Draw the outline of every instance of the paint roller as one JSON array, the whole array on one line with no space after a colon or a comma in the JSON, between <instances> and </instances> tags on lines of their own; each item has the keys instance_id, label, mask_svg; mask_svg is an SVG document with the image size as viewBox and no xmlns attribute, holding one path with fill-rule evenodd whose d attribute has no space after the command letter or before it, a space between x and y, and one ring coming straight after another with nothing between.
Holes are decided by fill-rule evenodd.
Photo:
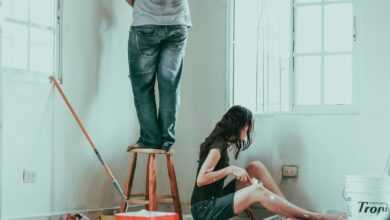
<instances>
[{"instance_id":1,"label":"paint roller","mask_svg":"<svg viewBox=\"0 0 390 220\"><path fill-rule=\"evenodd\" d=\"M96 156L100 163L103 167L106 175L110 180L111 181L114 188L118 193L121 196L122 200L126 202L126 209L130 208L129 207L126 194L124 192L118 181L113 174L113 172L100 153L97 148L91 137L87 131L81 120L67 98L58 80L56 79L52 76L48 77L60 94L66 105L70 111L73 117L76 121L81 130L88 142L92 148Z\"/></svg>"}]
</instances>

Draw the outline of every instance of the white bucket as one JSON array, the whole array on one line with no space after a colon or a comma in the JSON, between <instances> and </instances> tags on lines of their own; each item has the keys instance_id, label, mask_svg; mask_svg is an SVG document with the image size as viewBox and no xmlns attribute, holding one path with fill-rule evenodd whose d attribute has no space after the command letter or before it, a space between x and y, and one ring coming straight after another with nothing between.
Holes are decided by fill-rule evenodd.
<instances>
[{"instance_id":1,"label":"white bucket","mask_svg":"<svg viewBox=\"0 0 390 220\"><path fill-rule=\"evenodd\" d=\"M389 216L390 212L390 177L380 177L358 176L347 176L346 179L344 196L348 204L348 212L350 220L390 220Z\"/></svg>"}]
</instances>

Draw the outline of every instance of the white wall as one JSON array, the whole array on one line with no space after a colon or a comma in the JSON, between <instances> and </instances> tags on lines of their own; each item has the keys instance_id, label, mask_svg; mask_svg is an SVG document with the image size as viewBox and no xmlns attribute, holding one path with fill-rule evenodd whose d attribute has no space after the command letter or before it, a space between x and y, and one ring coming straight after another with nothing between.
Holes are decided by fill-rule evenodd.
<instances>
[{"instance_id":1,"label":"white wall","mask_svg":"<svg viewBox=\"0 0 390 220\"><path fill-rule=\"evenodd\" d=\"M275 176L280 177L280 168L282 164L296 164L300 166L300 177L296 182L292 181L283 184L283 188L287 193L288 198L297 203L306 207L319 210L338 209L344 209L345 205L341 196L345 174L382 175L389 152L389 144L388 133L390 121L390 114L387 110L390 106L390 102L388 98L390 91L388 84L390 80L390 68L388 64L390 47L389 39L390 35L388 28L390 2L386 0L355 0L356 14L358 22L358 39L355 50L356 51L354 69L358 74L359 78L360 96L359 110L360 114L356 115L322 116L295 116L257 117L256 126L256 149L251 149L250 153L259 155L250 158L264 158L272 169Z\"/></svg>"},{"instance_id":2,"label":"white wall","mask_svg":"<svg viewBox=\"0 0 390 220\"><path fill-rule=\"evenodd\" d=\"M3 154L2 149L3 151L3 122L4 124L3 117L3 108L4 104L3 99L4 95L3 92L4 88L3 83L2 62L2 43L0 40L0 160L1 162L2 160ZM2 193L2 163L0 162L0 201L1 203ZM2 35L2 25L1 23L0 26L0 38ZM2 207L0 204L0 217L2 212ZM2 23L2 20L0 20L1 22Z\"/></svg>"},{"instance_id":3,"label":"white wall","mask_svg":"<svg viewBox=\"0 0 390 220\"><path fill-rule=\"evenodd\" d=\"M52 108L51 103L53 97L50 93L50 85L37 82L33 83L25 81L16 80L8 75L6 75L4 81L4 144L2 153L2 220L5 216L18 215L23 213L38 212L46 212L50 206L50 197L51 161L49 156L51 153ZM23 184L22 181L23 170L25 169L37 171L37 180L35 184Z\"/></svg>"},{"instance_id":4,"label":"white wall","mask_svg":"<svg viewBox=\"0 0 390 220\"><path fill-rule=\"evenodd\" d=\"M2 157L2 208L1 219L10 219L76 210L118 206L118 199L109 181L105 177L99 164L59 96L53 89L46 78L35 80L23 80L12 75L5 75L4 124L4 147ZM127 175L127 159L126 146L136 140L138 133L138 125L128 79L127 48L128 29L131 23L131 11L124 1L87 0L83 1L66 0L64 8L64 89L98 146L102 154L122 183ZM177 127L176 163L178 180L183 202L188 203L193 184L196 160L193 154L198 152L199 144L214 125L218 117L225 111L225 19L226 1L190 0L194 26L189 42L182 87L182 106ZM22 184L23 168L37 172L37 181L33 184ZM144 187L144 173L141 169L136 180L136 190L141 191ZM167 189L167 182L161 182L161 189Z\"/></svg>"},{"instance_id":5,"label":"white wall","mask_svg":"<svg viewBox=\"0 0 390 220\"><path fill-rule=\"evenodd\" d=\"M388 41L390 33L386 28L390 3L385 0L355 0L359 39L356 45L355 71L360 75L360 114L348 116L311 116L257 117L256 134L256 147L245 153L240 163L254 159L260 159L270 166L274 175L278 178L281 164L286 163L298 164L301 169L299 181L284 183L283 188L292 201L309 208L320 210L345 208L341 196L344 175L356 173L365 174L381 174L388 154L387 148L388 142L386 138L390 116L385 110L390 105L385 96L390 92L386 83L390 80L388 73L390 69L386 66L390 47ZM127 39L127 28L130 23L129 11L122 2L94 4L89 1L78 3L69 3L68 18L73 14L73 20L69 20L65 31L68 41L65 52L73 56L67 56L67 73L73 77L65 77L65 85L76 105L82 106L81 113L96 138L96 142L101 144L103 153L123 179L126 173L122 172L126 159L123 153L123 146L136 138L137 128L136 122L133 104L129 96L125 48ZM196 159L192 156L198 152L199 145L225 110L226 36L225 22L227 1L190 0L194 26L192 30L188 48L182 87L182 105L178 125L178 141L176 147L176 160L178 176L183 200L188 202L193 184L196 165ZM96 162L88 149L82 147L83 140L75 129L56 129L56 136L74 137L61 147L56 147L56 154L59 162L68 158L87 159L79 164L79 172L74 166L68 167L61 165L64 175L62 180L57 177L55 207L61 208L82 207L89 203L97 207L111 204L112 191L107 182L101 186L107 192L103 195L91 195L91 183L100 183L105 181ZM59 184L69 179L73 181L79 180L81 184L73 184L70 188L67 183ZM96 31L102 23L110 24L105 31ZM68 115L57 110L56 119L60 120ZM90 196L83 199L76 196L88 190ZM116 110L119 117L106 117ZM139 178L138 186L143 186L143 178ZM62 109L58 102L55 109ZM82 175L90 171L87 177ZM93 45L100 45L97 50ZM122 155L119 161L115 158ZM97 172L94 176L91 170ZM92 11L85 11L85 7Z\"/></svg>"},{"instance_id":6,"label":"white wall","mask_svg":"<svg viewBox=\"0 0 390 220\"><path fill-rule=\"evenodd\" d=\"M191 31L185 64L185 69L182 87L182 103L178 125L178 140L176 146L176 164L183 201L189 203L189 201L195 179L197 164L197 157L199 150L199 146L204 139L211 131L219 118L224 113L226 105L225 88L226 80L225 76L226 68L226 59L225 55L226 51L226 13L227 1L223 0L191 0L190 2L193 21L193 27Z\"/></svg>"},{"instance_id":7,"label":"white wall","mask_svg":"<svg viewBox=\"0 0 390 220\"><path fill-rule=\"evenodd\" d=\"M128 144L135 141L137 130L137 125L128 78L127 51L127 44L128 28L131 21L129 6L123 1L87 0L89 1L65 1L64 18L64 87L86 125L103 156L112 167L118 178L124 180L127 173L127 157L126 148ZM58 95L55 100L54 137L55 142L54 157L54 165L55 175L53 185L53 211L106 207L112 207L119 200L114 200L112 196L116 195L95 156L68 112Z\"/></svg>"},{"instance_id":8,"label":"white wall","mask_svg":"<svg viewBox=\"0 0 390 220\"><path fill-rule=\"evenodd\" d=\"M53 89L46 78L31 81L21 80L16 76L7 75L5 80L4 121L4 146L2 158L3 172L2 219L24 216L31 216L78 209L109 207L118 204L111 186L103 174L102 170L94 155L57 93ZM123 181L127 173L127 159L126 146L135 140L138 131L128 78L127 53L127 44L128 28L131 21L129 8L124 1L106 1L102 0L70 1L65 1L64 18L64 89L80 115L105 158L113 167L114 172ZM22 184L22 169L28 169L37 172L37 178L35 184Z\"/></svg>"},{"instance_id":9,"label":"white wall","mask_svg":"<svg viewBox=\"0 0 390 220\"><path fill-rule=\"evenodd\" d=\"M254 159L263 159L278 177L281 163L293 163L301 166L301 176L297 182L286 183L283 187L291 200L307 207L321 210L344 207L341 197L343 176L349 173L378 174L382 172L388 152L387 132L390 116L385 110L390 104L386 96L390 92L386 83L390 80L387 65L390 34L386 27L390 3L385 0L356 0L359 36L355 68L360 78L360 114L349 116L311 116L257 117L256 134L256 147L245 153L241 163ZM110 184L103 175L99 165L58 96L46 82L25 82L6 77L4 99L4 147L2 157L2 218L86 208L109 207L118 203ZM131 22L130 10L123 1L88 0L84 1L65 0L64 51L64 88L83 119L107 161L113 166L114 171L123 182L127 172L127 162L126 145L136 140L138 130L128 78L127 55L127 44L128 28ZM194 25L188 47L182 89L182 104L178 125L178 141L176 147L176 166L183 200L188 202L195 177L196 160L194 154L198 152L199 145L225 110L225 75L226 32L225 21L227 0L190 0ZM25 168L37 171L37 182L32 185L21 184L21 172ZM143 178L138 178L137 187L143 189Z\"/></svg>"}]
</instances>

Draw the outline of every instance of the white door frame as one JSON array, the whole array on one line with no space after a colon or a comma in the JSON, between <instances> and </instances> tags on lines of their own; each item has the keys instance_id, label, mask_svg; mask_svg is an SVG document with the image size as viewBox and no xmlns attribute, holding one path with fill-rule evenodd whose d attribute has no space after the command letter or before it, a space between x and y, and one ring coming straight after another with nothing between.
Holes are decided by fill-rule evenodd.
<instances>
[{"instance_id":1,"label":"white door frame","mask_svg":"<svg viewBox=\"0 0 390 220\"><path fill-rule=\"evenodd\" d=\"M4 119L3 114L3 97L4 91L3 81L2 60L2 31L3 18L1 15L4 15L3 9L3 5L2 0L0 0L0 215L0 219L3 219L3 210L2 212L3 206L2 207L3 201L3 196L2 192L3 182L3 176L2 178L3 172L3 142L4 137L3 134L3 130L4 126L3 119Z\"/></svg>"}]
</instances>

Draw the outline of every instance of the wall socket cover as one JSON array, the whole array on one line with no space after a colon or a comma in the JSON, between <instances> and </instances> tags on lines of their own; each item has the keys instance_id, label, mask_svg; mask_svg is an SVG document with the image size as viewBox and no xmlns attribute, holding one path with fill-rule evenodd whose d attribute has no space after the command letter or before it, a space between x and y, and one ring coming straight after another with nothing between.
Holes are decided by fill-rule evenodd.
<instances>
[{"instance_id":1,"label":"wall socket cover","mask_svg":"<svg viewBox=\"0 0 390 220\"><path fill-rule=\"evenodd\" d=\"M35 183L36 179L36 172L31 170L23 170L23 183Z\"/></svg>"},{"instance_id":2,"label":"wall socket cover","mask_svg":"<svg viewBox=\"0 0 390 220\"><path fill-rule=\"evenodd\" d=\"M299 173L299 167L296 165L283 165L282 168L282 177L285 178L297 178Z\"/></svg>"}]
</instances>

